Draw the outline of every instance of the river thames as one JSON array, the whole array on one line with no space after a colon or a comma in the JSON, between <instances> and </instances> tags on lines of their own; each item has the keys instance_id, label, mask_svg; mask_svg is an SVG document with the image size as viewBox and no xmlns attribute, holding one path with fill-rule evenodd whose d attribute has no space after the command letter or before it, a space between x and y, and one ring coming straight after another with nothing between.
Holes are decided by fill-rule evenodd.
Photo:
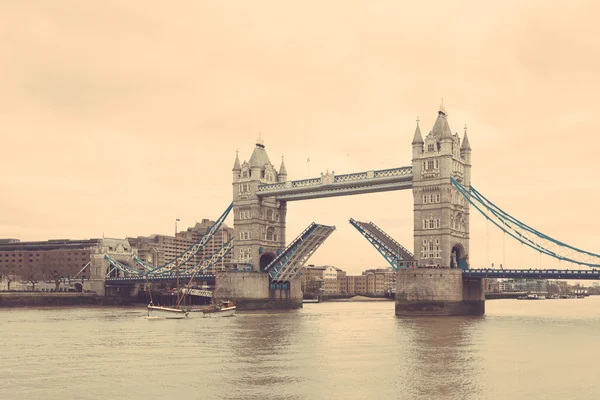
<instances>
[{"instance_id":1,"label":"river thames","mask_svg":"<svg viewBox=\"0 0 600 400\"><path fill-rule=\"evenodd\" d=\"M235 317L177 320L146 320L144 307L111 308L0 309L2 372L0 376L0 399L8 399L249 399L600 399L600 296L580 299L534 301L496 300L486 302L486 315L482 317L400 318L394 316L394 303L381 301L308 304L301 310L281 312L239 312Z\"/></svg>"}]
</instances>

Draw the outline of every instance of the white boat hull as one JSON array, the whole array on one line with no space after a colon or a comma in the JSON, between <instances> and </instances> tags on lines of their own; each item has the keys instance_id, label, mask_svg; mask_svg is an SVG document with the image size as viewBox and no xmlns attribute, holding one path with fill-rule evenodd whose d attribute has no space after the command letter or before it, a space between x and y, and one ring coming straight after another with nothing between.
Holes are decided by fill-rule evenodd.
<instances>
[{"instance_id":1,"label":"white boat hull","mask_svg":"<svg viewBox=\"0 0 600 400\"><path fill-rule=\"evenodd\" d=\"M152 318L175 319L183 319L187 317L188 313L184 310L165 307L155 306L148 306L148 318Z\"/></svg>"},{"instance_id":2,"label":"white boat hull","mask_svg":"<svg viewBox=\"0 0 600 400\"><path fill-rule=\"evenodd\" d=\"M236 307L234 306L232 307L224 308L218 311L208 312L203 312L203 317L229 317L234 315L236 311Z\"/></svg>"}]
</instances>

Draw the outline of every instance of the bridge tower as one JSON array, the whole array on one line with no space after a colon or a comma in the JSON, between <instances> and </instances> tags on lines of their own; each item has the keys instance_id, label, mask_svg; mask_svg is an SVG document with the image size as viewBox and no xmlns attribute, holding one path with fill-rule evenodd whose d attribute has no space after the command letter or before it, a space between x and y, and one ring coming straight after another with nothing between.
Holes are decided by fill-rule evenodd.
<instances>
[{"instance_id":1,"label":"bridge tower","mask_svg":"<svg viewBox=\"0 0 600 400\"><path fill-rule=\"evenodd\" d=\"M414 237L414 255L420 266L432 266L446 268L459 268L466 269L468 265L469 241L469 204L450 182L451 176L466 187L470 187L471 151L465 127L465 131L462 143L457 132L453 135L449 126L446 112L442 104L432 130L423 141L418 122L412 143L413 153Z\"/></svg>"},{"instance_id":2,"label":"bridge tower","mask_svg":"<svg viewBox=\"0 0 600 400\"><path fill-rule=\"evenodd\" d=\"M468 268L469 242L469 205L453 186L449 178L454 178L466 187L470 187L471 171L471 150L466 131L461 143L460 136L451 132L446 111L442 104L433 128L423 140L418 122L412 142L413 189L414 203L414 255L420 268L397 270L396 315L480 315L484 313L485 296L482 280L463 277L462 271Z\"/></svg>"},{"instance_id":3,"label":"bridge tower","mask_svg":"<svg viewBox=\"0 0 600 400\"><path fill-rule=\"evenodd\" d=\"M266 184L287 181L287 174L283 159L278 172L270 161L261 138L259 138L249 160L240 164L237 153L232 172L234 225L235 240L233 260L238 264L238 269L250 269L254 271L262 271L285 247L285 236L286 202L277 201L274 197L257 197L258 184Z\"/></svg>"}]
</instances>

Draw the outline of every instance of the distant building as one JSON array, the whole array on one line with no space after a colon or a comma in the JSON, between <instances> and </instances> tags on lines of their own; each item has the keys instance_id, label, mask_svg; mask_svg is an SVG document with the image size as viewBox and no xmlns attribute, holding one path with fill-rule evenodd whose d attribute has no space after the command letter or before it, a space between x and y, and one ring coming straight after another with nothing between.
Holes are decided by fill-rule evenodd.
<instances>
[{"instance_id":1,"label":"distant building","mask_svg":"<svg viewBox=\"0 0 600 400\"><path fill-rule=\"evenodd\" d=\"M367 277L366 284L366 290L365 294L377 296L382 296L394 292L396 288L396 271L390 267L390 268L371 269L363 271L362 275Z\"/></svg>"},{"instance_id":2,"label":"distant building","mask_svg":"<svg viewBox=\"0 0 600 400\"><path fill-rule=\"evenodd\" d=\"M215 222L204 218L200 223L198 223L184 231L178 232L176 236L161 235L155 234L148 236L139 236L135 238L128 238L130 245L138 251L138 257L143 260L157 267L165 264L174 259L188 248L201 239L209 230L213 226ZM193 267L220 250L223 245L233 238L234 232L233 228L227 227L224 223L214 234L205 246L186 264L180 267ZM218 271L227 269L232 259L233 250L223 258L223 260L205 271L208 273L214 273Z\"/></svg>"}]
</instances>

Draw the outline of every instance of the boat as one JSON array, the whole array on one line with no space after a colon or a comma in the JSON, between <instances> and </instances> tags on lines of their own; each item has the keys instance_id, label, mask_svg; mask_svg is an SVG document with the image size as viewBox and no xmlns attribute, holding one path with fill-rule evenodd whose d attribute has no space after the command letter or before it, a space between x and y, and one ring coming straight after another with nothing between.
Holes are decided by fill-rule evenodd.
<instances>
[{"instance_id":1,"label":"boat","mask_svg":"<svg viewBox=\"0 0 600 400\"><path fill-rule=\"evenodd\" d=\"M151 302L147 307L148 313L148 318L151 319L161 318L170 319L183 319L188 316L188 312L184 310L177 308L164 307L155 305Z\"/></svg>"},{"instance_id":2,"label":"boat","mask_svg":"<svg viewBox=\"0 0 600 400\"><path fill-rule=\"evenodd\" d=\"M233 316L236 311L236 307L232 301L222 301L216 304L212 304L208 307L201 310L203 317L226 317Z\"/></svg>"},{"instance_id":3,"label":"boat","mask_svg":"<svg viewBox=\"0 0 600 400\"><path fill-rule=\"evenodd\" d=\"M529 294L525 296L520 296L519 295L518 300L544 300L546 299L545 296L541 295L533 294Z\"/></svg>"}]
</instances>

